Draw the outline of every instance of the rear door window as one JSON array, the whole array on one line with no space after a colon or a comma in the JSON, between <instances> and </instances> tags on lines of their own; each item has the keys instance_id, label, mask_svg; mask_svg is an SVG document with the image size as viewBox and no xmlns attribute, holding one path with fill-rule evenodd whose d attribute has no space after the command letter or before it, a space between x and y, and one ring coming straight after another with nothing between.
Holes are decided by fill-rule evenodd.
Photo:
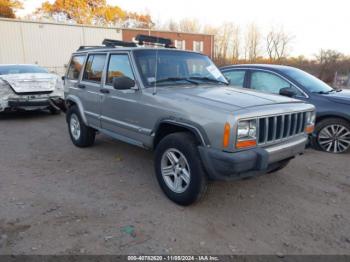
<instances>
[{"instance_id":1,"label":"rear door window","mask_svg":"<svg viewBox=\"0 0 350 262\"><path fill-rule=\"evenodd\" d=\"M244 86L244 82L246 71L242 70L234 70L230 71L227 71L223 72L224 76L230 81L230 85L237 87L242 87Z\"/></svg>"},{"instance_id":2,"label":"rear door window","mask_svg":"<svg viewBox=\"0 0 350 262\"><path fill-rule=\"evenodd\" d=\"M73 56L72 58L68 69L67 78L71 80L78 80L84 64L86 55L76 55L78 56Z\"/></svg>"},{"instance_id":3,"label":"rear door window","mask_svg":"<svg viewBox=\"0 0 350 262\"><path fill-rule=\"evenodd\" d=\"M97 83L100 83L102 78L103 72L104 67L106 59L106 54L94 54L89 56L87 60L83 76L83 80L85 81L89 81Z\"/></svg>"}]
</instances>

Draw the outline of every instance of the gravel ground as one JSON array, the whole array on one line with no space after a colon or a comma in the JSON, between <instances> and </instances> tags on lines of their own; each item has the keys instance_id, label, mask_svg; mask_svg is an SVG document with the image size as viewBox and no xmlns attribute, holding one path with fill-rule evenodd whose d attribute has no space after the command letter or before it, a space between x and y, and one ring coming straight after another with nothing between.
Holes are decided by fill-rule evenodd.
<instances>
[{"instance_id":1,"label":"gravel ground","mask_svg":"<svg viewBox=\"0 0 350 262\"><path fill-rule=\"evenodd\" d=\"M99 135L93 147L85 149L75 148L70 141L63 115L53 116L43 113L0 115L0 254L210 254L350 254L350 154L334 155L308 150L305 155L293 160L287 168L277 173L238 182L214 182L204 201L186 208L173 204L160 191L153 170L152 153Z\"/></svg>"}]
</instances>

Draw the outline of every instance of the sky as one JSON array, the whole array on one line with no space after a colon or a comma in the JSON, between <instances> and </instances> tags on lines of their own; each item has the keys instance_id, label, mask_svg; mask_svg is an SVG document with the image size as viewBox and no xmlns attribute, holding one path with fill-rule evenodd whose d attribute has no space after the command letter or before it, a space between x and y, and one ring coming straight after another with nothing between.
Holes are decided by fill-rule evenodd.
<instances>
[{"instance_id":1,"label":"sky","mask_svg":"<svg viewBox=\"0 0 350 262\"><path fill-rule=\"evenodd\" d=\"M117 5L128 11L146 12L150 14L156 22L164 23L166 20L171 19L176 21L186 18L191 18L196 19L203 25L213 25L217 26L224 22L232 22L243 28L249 24L254 23L259 27L262 32L266 32L271 28L282 28L289 34L293 36L290 53L292 55L303 55L307 57L313 57L321 48L326 49L334 49L344 53L350 55L350 0L278 0L217 0L213 1L185 0L168 1L164 0L107 0L108 4ZM18 12L20 16L30 13L36 8L40 6L43 0L24 0L24 10Z\"/></svg>"}]
</instances>

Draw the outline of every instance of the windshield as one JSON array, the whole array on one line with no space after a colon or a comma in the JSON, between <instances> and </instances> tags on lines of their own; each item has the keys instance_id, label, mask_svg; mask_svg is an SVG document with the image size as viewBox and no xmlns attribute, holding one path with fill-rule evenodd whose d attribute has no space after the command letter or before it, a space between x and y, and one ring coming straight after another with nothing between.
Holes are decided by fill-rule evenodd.
<instances>
[{"instance_id":1,"label":"windshield","mask_svg":"<svg viewBox=\"0 0 350 262\"><path fill-rule=\"evenodd\" d=\"M283 70L284 73L296 81L303 86L309 91L313 93L326 93L330 92L334 89L322 81L308 73L305 72L299 69L293 68L289 68Z\"/></svg>"},{"instance_id":2,"label":"windshield","mask_svg":"<svg viewBox=\"0 0 350 262\"><path fill-rule=\"evenodd\" d=\"M225 78L210 59L204 55L196 53L167 50L135 50L134 54L137 66L141 75L143 82L146 87L150 87L155 85L159 86L180 85L187 84L196 85L204 83L207 84L228 84Z\"/></svg>"},{"instance_id":3,"label":"windshield","mask_svg":"<svg viewBox=\"0 0 350 262\"><path fill-rule=\"evenodd\" d=\"M45 69L38 66L26 65L11 65L7 66L0 66L0 75L18 74L31 73L47 73L49 72Z\"/></svg>"}]
</instances>

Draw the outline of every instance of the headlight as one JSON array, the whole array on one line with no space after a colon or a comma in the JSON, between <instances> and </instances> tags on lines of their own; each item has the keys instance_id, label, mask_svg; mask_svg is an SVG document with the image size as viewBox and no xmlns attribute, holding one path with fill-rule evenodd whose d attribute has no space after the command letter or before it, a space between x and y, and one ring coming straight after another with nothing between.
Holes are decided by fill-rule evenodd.
<instances>
[{"instance_id":1,"label":"headlight","mask_svg":"<svg viewBox=\"0 0 350 262\"><path fill-rule=\"evenodd\" d=\"M311 112L307 112L306 118L306 122L307 124L311 124L314 125L315 123L316 116L315 111L309 111Z\"/></svg>"},{"instance_id":2,"label":"headlight","mask_svg":"<svg viewBox=\"0 0 350 262\"><path fill-rule=\"evenodd\" d=\"M314 130L316 118L316 114L315 111L310 111L306 113L306 121L305 132L309 134L311 134Z\"/></svg>"},{"instance_id":3,"label":"headlight","mask_svg":"<svg viewBox=\"0 0 350 262\"><path fill-rule=\"evenodd\" d=\"M238 125L237 134L237 138L241 140L241 139L245 139L256 138L256 120L249 120L245 121L240 121Z\"/></svg>"},{"instance_id":4,"label":"headlight","mask_svg":"<svg viewBox=\"0 0 350 262\"><path fill-rule=\"evenodd\" d=\"M247 120L239 121L237 131L236 149L237 148L244 148L249 147L256 146L256 132L257 134L256 125L256 121L255 119L253 120Z\"/></svg>"}]
</instances>

